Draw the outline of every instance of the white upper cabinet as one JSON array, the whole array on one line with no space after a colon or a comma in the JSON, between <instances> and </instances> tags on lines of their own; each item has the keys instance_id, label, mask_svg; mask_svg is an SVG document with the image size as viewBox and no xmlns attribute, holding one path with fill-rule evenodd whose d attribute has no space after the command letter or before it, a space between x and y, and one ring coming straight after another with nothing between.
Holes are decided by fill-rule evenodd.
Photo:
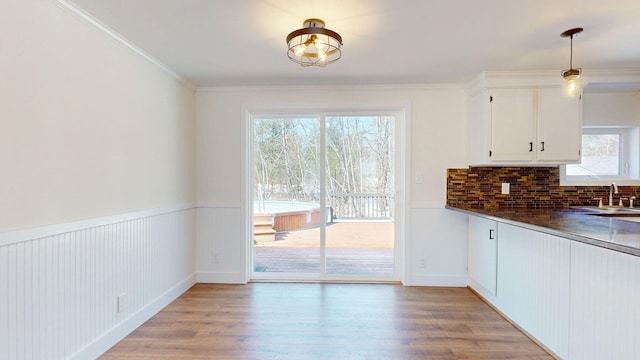
<instances>
[{"instance_id":1,"label":"white upper cabinet","mask_svg":"<svg viewBox=\"0 0 640 360\"><path fill-rule=\"evenodd\" d=\"M471 165L478 165L485 164L489 161L491 148L490 98L489 94L485 90L471 96L469 100L468 113L468 137L469 159Z\"/></svg>"},{"instance_id":2,"label":"white upper cabinet","mask_svg":"<svg viewBox=\"0 0 640 360\"><path fill-rule=\"evenodd\" d=\"M489 99L490 103L491 129L491 147L489 153L489 161L494 162L530 162L535 161L535 102L535 91L528 89L513 89L511 90L496 90L492 91Z\"/></svg>"},{"instance_id":3,"label":"white upper cabinet","mask_svg":"<svg viewBox=\"0 0 640 360\"><path fill-rule=\"evenodd\" d=\"M560 86L548 86L532 85L519 87L509 83L509 87L499 87L483 88L470 96L469 117L469 156L471 165L552 165L581 162L581 100L562 97Z\"/></svg>"},{"instance_id":4,"label":"white upper cabinet","mask_svg":"<svg viewBox=\"0 0 640 360\"><path fill-rule=\"evenodd\" d=\"M560 163L579 163L581 159L582 124L581 119L581 98L575 99L568 99L559 95L558 89L553 88L549 89L541 89L537 91L538 114L537 115L537 135L539 151L537 154L537 161Z\"/></svg>"}]
</instances>

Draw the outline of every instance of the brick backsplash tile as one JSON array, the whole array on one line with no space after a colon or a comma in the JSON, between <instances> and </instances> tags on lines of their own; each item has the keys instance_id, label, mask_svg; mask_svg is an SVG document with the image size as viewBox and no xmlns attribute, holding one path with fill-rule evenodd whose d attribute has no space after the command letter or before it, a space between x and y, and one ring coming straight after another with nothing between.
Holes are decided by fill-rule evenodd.
<instances>
[{"instance_id":1,"label":"brick backsplash tile","mask_svg":"<svg viewBox=\"0 0 640 360\"><path fill-rule=\"evenodd\" d=\"M602 198L606 205L608 201L609 186L559 186L559 167L471 167L462 169L447 169L447 205L465 208L567 208L571 206L590 206L597 205L595 198ZM614 201L616 205L619 198L639 197L640 187L636 186L619 186L619 194L614 195ZM510 183L510 195L501 195L501 183ZM640 208L640 200L637 201Z\"/></svg>"}]
</instances>

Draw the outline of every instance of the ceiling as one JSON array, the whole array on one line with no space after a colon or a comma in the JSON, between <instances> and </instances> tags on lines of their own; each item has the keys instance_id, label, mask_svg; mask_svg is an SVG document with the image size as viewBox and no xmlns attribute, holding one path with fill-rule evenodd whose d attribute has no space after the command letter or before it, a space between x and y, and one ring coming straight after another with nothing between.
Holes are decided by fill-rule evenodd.
<instances>
[{"instance_id":1,"label":"ceiling","mask_svg":"<svg viewBox=\"0 0 640 360\"><path fill-rule=\"evenodd\" d=\"M482 0L161 0L71 0L75 5L196 86L263 85L424 84L465 83L483 71L556 70L569 68L569 39L560 37L560 33L572 27L584 27L584 32L574 38L574 67L589 69L640 69L640 1L636 0ZM342 59L326 67L302 67L287 59L285 38L290 31L300 28L306 18L322 18L326 23L326 27L339 33L344 40Z\"/></svg>"}]
</instances>

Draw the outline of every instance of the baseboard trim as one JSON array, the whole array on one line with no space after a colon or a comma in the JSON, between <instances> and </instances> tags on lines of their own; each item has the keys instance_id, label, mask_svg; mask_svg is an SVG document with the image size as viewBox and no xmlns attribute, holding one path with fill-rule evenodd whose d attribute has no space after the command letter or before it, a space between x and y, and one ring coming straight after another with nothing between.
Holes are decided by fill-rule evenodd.
<instances>
[{"instance_id":1,"label":"baseboard trim","mask_svg":"<svg viewBox=\"0 0 640 360\"><path fill-rule=\"evenodd\" d=\"M555 359L562 360L562 359L541 342L520 326L517 323L507 316L482 294L475 289L470 285L466 287L470 291L497 313L527 337L551 356Z\"/></svg>"},{"instance_id":2,"label":"baseboard trim","mask_svg":"<svg viewBox=\"0 0 640 360\"><path fill-rule=\"evenodd\" d=\"M171 288L134 314L71 356L70 359L93 359L97 358L108 350L172 302L194 285L196 282L196 274L194 273Z\"/></svg>"},{"instance_id":3,"label":"baseboard trim","mask_svg":"<svg viewBox=\"0 0 640 360\"><path fill-rule=\"evenodd\" d=\"M404 285L411 286L424 286L447 287L466 287L468 282L467 276L459 275L417 275L413 275L409 277L409 282Z\"/></svg>"},{"instance_id":4,"label":"baseboard trim","mask_svg":"<svg viewBox=\"0 0 640 360\"><path fill-rule=\"evenodd\" d=\"M240 273L232 272L197 272L197 282L200 283L226 284L246 284L247 280L244 274Z\"/></svg>"}]
</instances>

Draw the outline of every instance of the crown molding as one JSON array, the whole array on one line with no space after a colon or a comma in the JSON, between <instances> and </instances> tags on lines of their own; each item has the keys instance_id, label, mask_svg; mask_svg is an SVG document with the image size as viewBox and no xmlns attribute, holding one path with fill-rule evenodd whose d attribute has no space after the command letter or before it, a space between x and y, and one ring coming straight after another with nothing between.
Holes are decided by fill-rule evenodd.
<instances>
[{"instance_id":1,"label":"crown molding","mask_svg":"<svg viewBox=\"0 0 640 360\"><path fill-rule=\"evenodd\" d=\"M473 81L469 83L469 92L474 93L481 89L504 88L526 88L549 87L562 87L562 78L558 71L537 70L535 71L489 71L481 73Z\"/></svg>"},{"instance_id":2,"label":"crown molding","mask_svg":"<svg viewBox=\"0 0 640 360\"><path fill-rule=\"evenodd\" d=\"M636 69L583 69L582 72L581 78L583 78L585 84L592 83L623 83L640 82L640 68Z\"/></svg>"},{"instance_id":3,"label":"crown molding","mask_svg":"<svg viewBox=\"0 0 640 360\"><path fill-rule=\"evenodd\" d=\"M74 14L87 22L138 55L151 63L190 89L194 91L198 88L195 85L183 77L161 62L150 55L120 34L103 23L81 8L70 0L54 0L62 7L70 11Z\"/></svg>"},{"instance_id":4,"label":"crown molding","mask_svg":"<svg viewBox=\"0 0 640 360\"><path fill-rule=\"evenodd\" d=\"M558 87L562 86L561 70L533 70L531 71L489 71L481 73L468 83L468 93L473 94L483 89L500 88L529 88ZM589 83L601 83L618 82L623 83L640 82L640 69L583 69L581 77L585 85Z\"/></svg>"},{"instance_id":5,"label":"crown molding","mask_svg":"<svg viewBox=\"0 0 640 360\"><path fill-rule=\"evenodd\" d=\"M198 87L197 92L207 93L208 92L239 92L262 91L305 91L318 90L325 91L348 90L421 90L425 91L444 90L466 90L467 84L373 84L371 85L319 85L315 86L309 85L268 85L262 86L258 85L254 86L212 86Z\"/></svg>"}]
</instances>

